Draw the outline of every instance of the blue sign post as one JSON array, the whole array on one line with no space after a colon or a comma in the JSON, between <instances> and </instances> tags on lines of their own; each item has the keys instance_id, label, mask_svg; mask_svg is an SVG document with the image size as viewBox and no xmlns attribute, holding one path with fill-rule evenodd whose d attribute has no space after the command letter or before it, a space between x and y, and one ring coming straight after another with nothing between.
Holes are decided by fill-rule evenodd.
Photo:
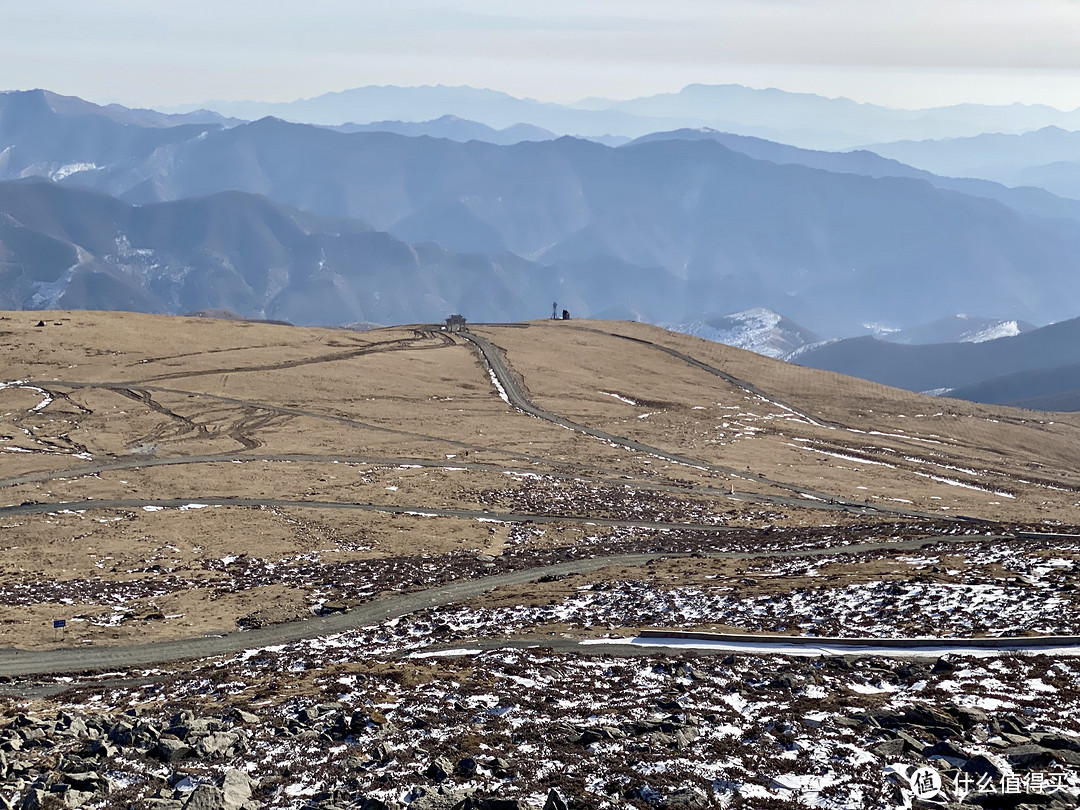
<instances>
[{"instance_id":1,"label":"blue sign post","mask_svg":"<svg viewBox=\"0 0 1080 810\"><path fill-rule=\"evenodd\" d=\"M53 621L54 632L59 629L61 632L61 639L62 641L66 640L66 619L57 619Z\"/></svg>"}]
</instances>

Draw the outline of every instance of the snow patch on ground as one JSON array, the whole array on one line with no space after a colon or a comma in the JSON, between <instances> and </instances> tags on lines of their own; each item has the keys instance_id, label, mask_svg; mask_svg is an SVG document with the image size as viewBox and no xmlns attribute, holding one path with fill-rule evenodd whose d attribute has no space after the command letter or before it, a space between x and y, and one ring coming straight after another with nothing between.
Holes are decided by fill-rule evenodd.
<instances>
[{"instance_id":1,"label":"snow patch on ground","mask_svg":"<svg viewBox=\"0 0 1080 810\"><path fill-rule=\"evenodd\" d=\"M496 389L501 399L507 404L511 404L507 394L505 390L499 381L494 371L489 368L488 371L491 382Z\"/></svg>"},{"instance_id":2,"label":"snow patch on ground","mask_svg":"<svg viewBox=\"0 0 1080 810\"><path fill-rule=\"evenodd\" d=\"M639 403L631 399L618 394L605 391L600 391L600 394L615 398L625 403L636 407Z\"/></svg>"}]
</instances>

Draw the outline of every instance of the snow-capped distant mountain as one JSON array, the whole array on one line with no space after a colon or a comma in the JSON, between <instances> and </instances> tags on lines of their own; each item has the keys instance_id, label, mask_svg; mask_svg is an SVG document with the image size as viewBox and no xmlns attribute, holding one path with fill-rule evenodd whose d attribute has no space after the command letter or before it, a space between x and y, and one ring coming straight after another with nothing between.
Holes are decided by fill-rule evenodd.
<instances>
[{"instance_id":1,"label":"snow-capped distant mountain","mask_svg":"<svg viewBox=\"0 0 1080 810\"><path fill-rule=\"evenodd\" d=\"M1023 327L1020 321L1012 320L1003 321L962 337L961 342L979 343L1003 337L1010 337L1018 335L1025 331L1029 331L1032 327L1024 322Z\"/></svg>"},{"instance_id":2,"label":"snow-capped distant mountain","mask_svg":"<svg viewBox=\"0 0 1080 810\"><path fill-rule=\"evenodd\" d=\"M1059 322L1019 334L974 342L943 342L919 345L903 345L867 336L846 339L807 349L798 354L798 365L832 371L914 391L991 404L1054 410L1080 410L1080 317ZM1001 331L1011 331L1007 320Z\"/></svg>"},{"instance_id":3,"label":"snow-capped distant mountain","mask_svg":"<svg viewBox=\"0 0 1080 810\"><path fill-rule=\"evenodd\" d=\"M819 336L778 313L761 307L721 316L710 315L686 323L665 325L671 330L744 349L775 358L780 358L803 346L822 341Z\"/></svg>"},{"instance_id":4,"label":"snow-capped distant mountain","mask_svg":"<svg viewBox=\"0 0 1080 810\"><path fill-rule=\"evenodd\" d=\"M937 343L979 343L1003 337L1011 337L1036 329L1034 325L1025 321L1013 319L1000 319L959 314L900 330L874 330L876 337L890 342L913 345Z\"/></svg>"}]
</instances>

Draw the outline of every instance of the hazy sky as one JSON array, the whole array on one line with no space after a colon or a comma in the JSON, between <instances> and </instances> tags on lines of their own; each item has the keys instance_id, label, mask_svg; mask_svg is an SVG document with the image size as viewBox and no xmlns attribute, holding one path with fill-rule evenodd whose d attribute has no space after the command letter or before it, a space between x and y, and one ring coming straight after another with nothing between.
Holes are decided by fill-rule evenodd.
<instances>
[{"instance_id":1,"label":"hazy sky","mask_svg":"<svg viewBox=\"0 0 1080 810\"><path fill-rule=\"evenodd\" d=\"M687 83L734 83L843 96L894 106L917 107L968 101L987 103L1046 103L1069 109L1080 107L1080 0L537 0L303 0L187 0L181 3L149 0L0 0L0 89L45 88L94 100L144 106L177 104L212 99L285 101L368 84L470 84L551 101L570 101L589 96L625 98L679 89Z\"/></svg>"}]
</instances>

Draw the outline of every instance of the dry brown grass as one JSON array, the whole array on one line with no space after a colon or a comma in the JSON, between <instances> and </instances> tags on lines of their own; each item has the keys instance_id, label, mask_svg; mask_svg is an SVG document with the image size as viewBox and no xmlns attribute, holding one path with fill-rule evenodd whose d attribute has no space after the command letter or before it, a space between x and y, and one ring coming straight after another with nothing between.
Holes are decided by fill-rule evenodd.
<instances>
[{"instance_id":1,"label":"dry brown grass","mask_svg":"<svg viewBox=\"0 0 1080 810\"><path fill-rule=\"evenodd\" d=\"M957 512L993 520L1076 522L1080 479L1080 417L987 406L920 395L837 374L808 369L711 342L629 322L590 322L586 325L544 321L522 328L476 329L501 347L537 401L552 410L621 435L784 482L883 505L907 505L925 512ZM643 339L681 351L762 389L772 398L824 422L837 423L852 430L815 426L718 378L648 346L618 339L615 334ZM1009 498L924 477L920 472L1014 495ZM612 392L641 403L635 407L610 396ZM889 467L835 456L856 455ZM736 426L758 427L753 436Z\"/></svg>"},{"instance_id":2,"label":"dry brown grass","mask_svg":"<svg viewBox=\"0 0 1080 810\"><path fill-rule=\"evenodd\" d=\"M791 495L770 481L879 505L1005 521L1076 523L1080 423L1075 416L999 409L925 397L795 366L639 324L536 322L525 328L477 327L501 348L536 404L582 423L740 472L738 479L633 452L519 413L501 401L473 347L436 331L403 327L364 333L122 313L10 313L0 316L1 382L27 381L0 390L0 496L4 505L122 499L236 497L499 510L483 493L521 488L525 479L507 475L505 469L562 476L542 485L554 500L573 478L604 492L623 485L654 486L691 509L713 509L734 526L855 524L874 518L756 501L755 494ZM270 586L214 595L222 573L205 569L205 561L236 555L333 565L343 560L503 550L509 527L468 520L320 509L219 507L185 511L93 510L80 515L0 515L0 588L56 582L111 583L169 577L193 583L152 599L137 596L123 606L132 616L112 628L83 623L73 633L96 643L144 640L232 629L238 618L267 605L304 610L317 589ZM0 605L0 645L50 646L52 618L82 614L92 619L114 613L111 599L86 592L67 605L51 602ZM768 392L771 398L852 430L818 427L713 375L619 335L646 339L692 355ZM574 545L605 530L567 523L547 525L527 541L538 548ZM467 469L372 464L375 458L426 460ZM1011 498L919 476L919 471L1011 494ZM192 463L139 467L142 460L193 459ZM597 500L585 513L602 515L608 507ZM113 463L123 468L94 472L93 466ZM164 574L141 571L153 564L169 569ZM140 611L172 618L142 620Z\"/></svg>"}]
</instances>

